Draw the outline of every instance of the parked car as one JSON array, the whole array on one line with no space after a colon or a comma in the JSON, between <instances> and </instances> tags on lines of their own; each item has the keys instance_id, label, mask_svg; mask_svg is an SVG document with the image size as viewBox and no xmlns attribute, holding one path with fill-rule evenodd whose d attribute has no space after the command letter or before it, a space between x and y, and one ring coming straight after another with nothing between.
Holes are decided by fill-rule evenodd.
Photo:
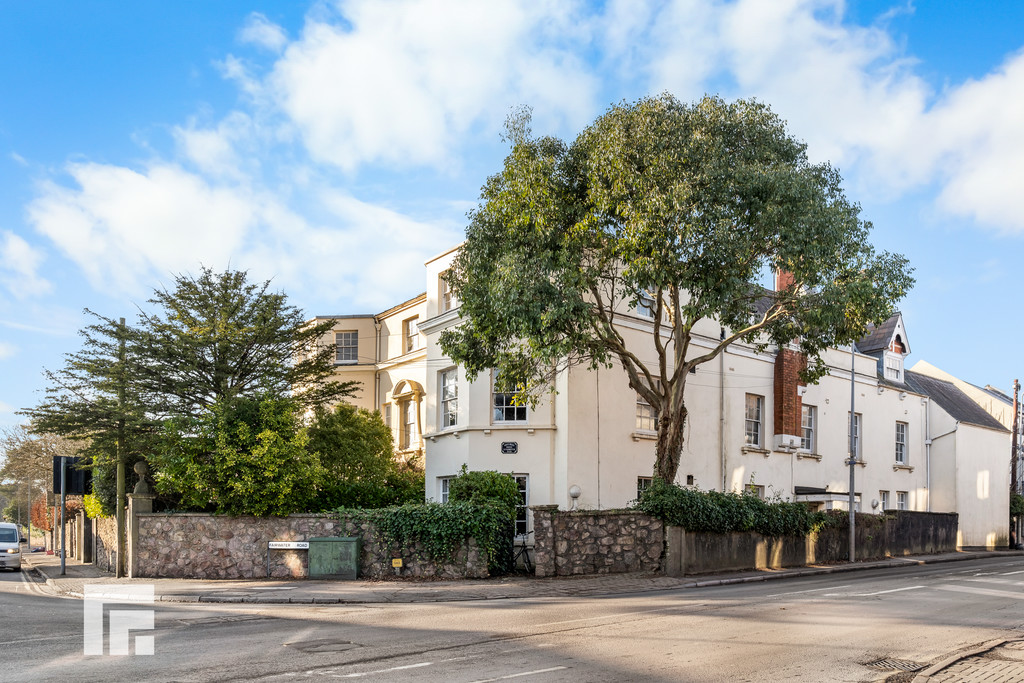
<instances>
[{"instance_id":1,"label":"parked car","mask_svg":"<svg viewBox=\"0 0 1024 683\"><path fill-rule=\"evenodd\" d=\"M0 568L9 568L15 571L21 571L21 550L20 545L25 539L21 537L17 525L10 523L0 523Z\"/></svg>"}]
</instances>

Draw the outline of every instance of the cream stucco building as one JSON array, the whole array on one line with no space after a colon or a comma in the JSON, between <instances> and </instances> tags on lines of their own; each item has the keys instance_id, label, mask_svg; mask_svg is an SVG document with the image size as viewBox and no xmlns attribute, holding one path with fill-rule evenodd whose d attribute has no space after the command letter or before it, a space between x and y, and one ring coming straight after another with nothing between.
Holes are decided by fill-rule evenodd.
<instances>
[{"instance_id":1,"label":"cream stucco building","mask_svg":"<svg viewBox=\"0 0 1024 683\"><path fill-rule=\"evenodd\" d=\"M760 353L748 345L734 344L716 359L701 365L687 378L685 398L689 411L678 483L726 491L750 490L758 495L805 502L820 509L847 508L849 496L849 430L852 386L857 457L855 499L861 511L897 509L961 513L961 546L990 546L1006 544L1006 474L996 471L997 453L1009 448L1009 433L997 423L964 425L955 439L937 436L958 418L938 405L938 389L924 381L914 382L903 367L910 349L902 316L897 314L859 343L856 349L829 349L824 356L830 372L815 385L804 386L797 376L800 360L796 350L772 348ZM514 475L522 492L518 532L526 533L532 525L526 505L555 504L564 508L619 508L628 506L652 478L657 415L630 387L622 368L570 369L559 375L552 390L534 407L518 405L511 393L496 391L492 374L482 374L473 381L440 350L438 336L459 321L458 307L442 277L452 263L457 247L427 261L427 293L378 316L337 317L336 334L354 331L379 352L340 370L375 388L356 402L383 410L403 445L411 442L401 434L422 438L428 499L445 501L448 482L464 464L473 470L496 470ZM654 321L642 310L623 311L617 322L628 343L650 344ZM723 331L714 320L699 323L692 355L702 354L717 344ZM408 349L404 330L414 316L422 346Z\"/></svg>"}]
</instances>

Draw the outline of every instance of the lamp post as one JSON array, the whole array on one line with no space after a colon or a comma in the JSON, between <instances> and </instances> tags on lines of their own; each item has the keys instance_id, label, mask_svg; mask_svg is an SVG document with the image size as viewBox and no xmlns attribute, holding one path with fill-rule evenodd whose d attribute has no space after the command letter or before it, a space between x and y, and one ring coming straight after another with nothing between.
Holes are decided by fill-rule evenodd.
<instances>
[{"instance_id":1,"label":"lamp post","mask_svg":"<svg viewBox=\"0 0 1024 683\"><path fill-rule=\"evenodd\" d=\"M851 396L849 426L849 449L850 453L849 460L849 560L852 564L855 560L855 476L856 454L855 431L856 422L855 407L855 345L851 341Z\"/></svg>"}]
</instances>

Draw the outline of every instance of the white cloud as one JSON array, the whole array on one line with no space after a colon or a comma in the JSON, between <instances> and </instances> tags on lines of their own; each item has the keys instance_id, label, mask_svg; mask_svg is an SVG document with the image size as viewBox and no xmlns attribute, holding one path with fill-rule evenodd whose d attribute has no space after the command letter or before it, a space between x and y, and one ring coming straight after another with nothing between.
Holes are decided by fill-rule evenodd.
<instances>
[{"instance_id":1,"label":"white cloud","mask_svg":"<svg viewBox=\"0 0 1024 683\"><path fill-rule=\"evenodd\" d=\"M108 165L88 163L71 165L68 171L80 188L73 190L50 183L44 185L41 195L28 206L29 219L37 230L51 239L69 259L77 263L94 286L105 291L118 290L136 293L141 289L139 280L153 270L160 272L190 270L200 264L226 264L243 242L255 219L252 199L242 191L212 186L200 177L168 164L155 165L144 172Z\"/></svg>"},{"instance_id":2,"label":"white cloud","mask_svg":"<svg viewBox=\"0 0 1024 683\"><path fill-rule=\"evenodd\" d=\"M15 345L8 343L4 342L0 342L0 360L4 360L8 358L12 357L18 353L18 349Z\"/></svg>"},{"instance_id":3,"label":"white cloud","mask_svg":"<svg viewBox=\"0 0 1024 683\"><path fill-rule=\"evenodd\" d=\"M417 164L442 166L451 161L450 151L463 136L480 126L495 135L511 106L529 102L543 119L568 120L575 128L583 125L593 112L597 79L566 42L573 37L573 13L558 2L517 3L509 1L481 3L471 0L457 0L443 5L423 0L384 3L356 0L338 4L344 20L331 23L310 17L299 39L290 45L268 79L269 89L278 105L297 126L312 158L350 170L372 161L401 166Z\"/></svg>"},{"instance_id":4,"label":"white cloud","mask_svg":"<svg viewBox=\"0 0 1024 683\"><path fill-rule=\"evenodd\" d=\"M42 253L17 234L6 230L0 237L0 282L16 299L41 296L52 290L52 283L37 274L44 258Z\"/></svg>"},{"instance_id":5,"label":"white cloud","mask_svg":"<svg viewBox=\"0 0 1024 683\"><path fill-rule=\"evenodd\" d=\"M266 16L257 12L250 14L239 33L239 40L244 43L250 43L276 52L281 50L288 41L287 35L283 28L269 21Z\"/></svg>"},{"instance_id":6,"label":"white cloud","mask_svg":"<svg viewBox=\"0 0 1024 683\"><path fill-rule=\"evenodd\" d=\"M193 123L187 127L175 127L172 132L183 156L193 163L202 172L210 175L237 180L241 180L258 170L260 163L257 155L253 154L247 155L243 158L238 152L238 147L252 151L258 141L260 134L255 123L250 116L242 112L234 111L220 121L216 128L197 128Z\"/></svg>"}]
</instances>

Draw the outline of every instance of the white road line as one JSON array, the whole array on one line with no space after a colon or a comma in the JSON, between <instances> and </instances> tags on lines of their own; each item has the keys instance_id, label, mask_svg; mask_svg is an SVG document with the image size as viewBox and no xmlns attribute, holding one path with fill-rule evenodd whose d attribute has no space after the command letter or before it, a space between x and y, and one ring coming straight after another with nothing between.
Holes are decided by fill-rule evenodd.
<instances>
[{"instance_id":1,"label":"white road line","mask_svg":"<svg viewBox=\"0 0 1024 683\"><path fill-rule=\"evenodd\" d=\"M967 586L945 585L940 585L935 587L936 589L956 592L960 592L981 595L1009 598L1017 600L1024 600L1024 593L1018 593L1007 591L1003 591L988 589L978 588Z\"/></svg>"},{"instance_id":2,"label":"white road line","mask_svg":"<svg viewBox=\"0 0 1024 683\"><path fill-rule=\"evenodd\" d=\"M472 683L492 683L495 681L506 680L520 677L569 669L565 666L558 666L549 668L512 674L495 678L480 679Z\"/></svg>"},{"instance_id":3,"label":"white road line","mask_svg":"<svg viewBox=\"0 0 1024 683\"><path fill-rule=\"evenodd\" d=\"M1006 576L1020 574L1024 573L1024 570L1018 570L1020 571L1007 572L1001 575Z\"/></svg>"},{"instance_id":4,"label":"white road line","mask_svg":"<svg viewBox=\"0 0 1024 683\"><path fill-rule=\"evenodd\" d=\"M850 585L832 586L823 588L794 591L784 593L772 594L764 597L768 598L800 594L831 590L836 590L849 587L853 584L848 584Z\"/></svg>"},{"instance_id":5,"label":"white road line","mask_svg":"<svg viewBox=\"0 0 1024 683\"><path fill-rule=\"evenodd\" d=\"M978 578L971 578L965 579L966 581L997 584L1008 586L1024 586L1024 581L1013 581L996 578L980 577Z\"/></svg>"},{"instance_id":6,"label":"white road line","mask_svg":"<svg viewBox=\"0 0 1024 683\"><path fill-rule=\"evenodd\" d=\"M912 586L901 588L869 593L845 593L825 594L824 597L864 597L880 595L925 588L927 586Z\"/></svg>"},{"instance_id":7,"label":"white road line","mask_svg":"<svg viewBox=\"0 0 1024 683\"><path fill-rule=\"evenodd\" d=\"M345 674L334 674L333 677L338 678L356 678L378 674L425 667L430 666L434 663L432 662L423 662L409 665L398 666L386 669L364 672Z\"/></svg>"},{"instance_id":8,"label":"white road line","mask_svg":"<svg viewBox=\"0 0 1024 683\"><path fill-rule=\"evenodd\" d=\"M603 619L620 619L662 612L696 608L705 606L706 603L678 605L668 607L632 612L611 614L551 622L546 622L532 625L533 628L539 628Z\"/></svg>"}]
</instances>

